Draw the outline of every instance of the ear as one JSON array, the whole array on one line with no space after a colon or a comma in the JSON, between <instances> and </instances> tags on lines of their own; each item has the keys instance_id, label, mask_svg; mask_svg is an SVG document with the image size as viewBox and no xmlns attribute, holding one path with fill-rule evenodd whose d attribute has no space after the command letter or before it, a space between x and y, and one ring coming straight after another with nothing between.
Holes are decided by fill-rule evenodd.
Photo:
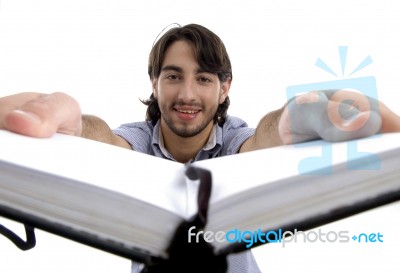
<instances>
[{"instance_id":1,"label":"ear","mask_svg":"<svg viewBox=\"0 0 400 273\"><path fill-rule=\"evenodd\" d=\"M231 84L231 80L227 80L229 81L223 82L221 83L220 96L219 103L222 104L225 100L229 93L230 88Z\"/></svg>"},{"instance_id":2,"label":"ear","mask_svg":"<svg viewBox=\"0 0 400 273\"><path fill-rule=\"evenodd\" d=\"M158 96L157 81L157 79L152 79L151 81L153 93L153 95L156 99Z\"/></svg>"}]
</instances>

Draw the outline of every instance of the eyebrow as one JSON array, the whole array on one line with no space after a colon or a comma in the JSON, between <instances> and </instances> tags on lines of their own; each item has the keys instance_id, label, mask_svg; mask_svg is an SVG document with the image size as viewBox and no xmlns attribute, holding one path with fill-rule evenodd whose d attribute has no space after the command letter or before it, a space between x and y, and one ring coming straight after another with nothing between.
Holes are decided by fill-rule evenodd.
<instances>
[{"instance_id":1,"label":"eyebrow","mask_svg":"<svg viewBox=\"0 0 400 273\"><path fill-rule=\"evenodd\" d=\"M171 70L181 73L183 72L183 69L177 66L173 65L169 65L162 67L161 71L166 71Z\"/></svg>"},{"instance_id":2,"label":"eyebrow","mask_svg":"<svg viewBox=\"0 0 400 273\"><path fill-rule=\"evenodd\" d=\"M162 66L161 71L167 71L171 70L175 71L179 73L182 73L183 71L184 70L180 67L175 65L167 65L163 67ZM201 68L198 68L196 71L196 73L204 73L202 72L206 73L217 74L212 72L211 72Z\"/></svg>"}]
</instances>

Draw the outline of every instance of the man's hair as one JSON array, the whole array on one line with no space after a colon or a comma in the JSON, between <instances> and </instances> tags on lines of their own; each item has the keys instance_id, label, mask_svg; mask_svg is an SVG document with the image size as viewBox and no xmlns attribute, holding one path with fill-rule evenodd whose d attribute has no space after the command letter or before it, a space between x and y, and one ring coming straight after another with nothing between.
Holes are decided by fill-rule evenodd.
<instances>
[{"instance_id":1,"label":"man's hair","mask_svg":"<svg viewBox=\"0 0 400 273\"><path fill-rule=\"evenodd\" d=\"M222 41L218 36L208 29L202 26L195 24L191 24L180 27L176 27L169 30L155 43L149 55L148 68L148 73L151 80L157 79L160 75L165 54L168 48L176 41L186 41L190 43L194 50L195 57L199 65L202 70L211 73L216 74L221 82L225 82L232 79L232 72L231 63L225 47ZM161 115L157 100L152 93L148 100L141 100L144 104L148 106L146 114L146 121L152 121L155 125ZM225 122L226 117L230 102L228 95L225 100L218 108L214 117L214 121L221 125Z\"/></svg>"}]
</instances>

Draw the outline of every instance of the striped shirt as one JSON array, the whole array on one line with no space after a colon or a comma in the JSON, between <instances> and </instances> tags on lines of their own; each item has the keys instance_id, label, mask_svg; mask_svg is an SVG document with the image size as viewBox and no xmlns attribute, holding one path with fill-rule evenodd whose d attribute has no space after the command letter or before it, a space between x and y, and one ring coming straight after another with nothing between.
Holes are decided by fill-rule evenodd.
<instances>
[{"instance_id":1,"label":"striped shirt","mask_svg":"<svg viewBox=\"0 0 400 273\"><path fill-rule=\"evenodd\" d=\"M223 126L214 125L208 141L195 157L192 161L196 161L213 158L221 156L236 154L239 150L244 141L245 141L255 133L255 128L249 128L245 122L238 117L227 116L226 120ZM162 133L160 129L160 120L154 125L150 122L144 121L124 124L112 131L116 134L120 136L126 140L131 146L133 150L155 156L171 160L175 160L172 156L165 148L163 142ZM255 259L250 250L238 253L228 255L228 273L256 273L260 272ZM132 261L132 266L131 273L139 273L144 265Z\"/></svg>"}]
</instances>

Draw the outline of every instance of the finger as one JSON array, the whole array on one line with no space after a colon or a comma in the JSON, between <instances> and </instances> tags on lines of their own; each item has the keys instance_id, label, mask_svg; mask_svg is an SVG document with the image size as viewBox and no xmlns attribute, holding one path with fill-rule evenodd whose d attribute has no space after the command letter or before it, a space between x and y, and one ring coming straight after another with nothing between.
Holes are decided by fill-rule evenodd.
<instances>
[{"instance_id":1,"label":"finger","mask_svg":"<svg viewBox=\"0 0 400 273\"><path fill-rule=\"evenodd\" d=\"M376 99L369 97L357 92L349 91L331 91L325 92L332 101L342 102L352 100L352 104L356 107L362 112L366 112L370 111L379 113L381 117L382 126L380 132L383 133L396 132L400 131L400 116L395 113L387 107L384 103L380 102Z\"/></svg>"},{"instance_id":2,"label":"finger","mask_svg":"<svg viewBox=\"0 0 400 273\"><path fill-rule=\"evenodd\" d=\"M297 97L289 101L281 117L279 125L279 130L282 141L286 144L293 143L297 143L321 138L325 140L333 142L338 141L344 141L369 136L379 132L382 124L382 120L379 111L379 105L378 101L360 94L343 91L339 91L329 90L330 91L311 92Z\"/></svg>"},{"instance_id":3,"label":"finger","mask_svg":"<svg viewBox=\"0 0 400 273\"><path fill-rule=\"evenodd\" d=\"M21 134L37 137L48 137L57 132L75 135L80 135L82 130L80 106L74 99L63 93L58 92L51 94L41 94L12 110L5 115L3 124L6 129Z\"/></svg>"},{"instance_id":4,"label":"finger","mask_svg":"<svg viewBox=\"0 0 400 273\"><path fill-rule=\"evenodd\" d=\"M361 112L354 116L348 120L343 120L333 123L319 131L322 138L328 141L336 142L339 141L346 141L370 136L380 132L382 121L381 116L376 112L373 111L369 112Z\"/></svg>"},{"instance_id":5,"label":"finger","mask_svg":"<svg viewBox=\"0 0 400 273\"><path fill-rule=\"evenodd\" d=\"M317 92L309 92L292 98L287 104L282 114L279 124L279 131L282 142L286 144L297 143L313 140L321 138L318 129L325 126L329 121L326 114L327 105L329 100L327 96L323 93Z\"/></svg>"},{"instance_id":6,"label":"finger","mask_svg":"<svg viewBox=\"0 0 400 273\"><path fill-rule=\"evenodd\" d=\"M289 110L289 107L285 107L281 115L278 126L278 130L281 141L283 144L287 145L295 143L300 143L305 142L319 138L317 134L314 130L310 128L305 128L308 126L303 126L299 120L294 114L294 112L298 113L302 111L297 111Z\"/></svg>"},{"instance_id":7,"label":"finger","mask_svg":"<svg viewBox=\"0 0 400 273\"><path fill-rule=\"evenodd\" d=\"M384 133L396 132L400 132L400 116L395 113L391 110L384 104L380 102L380 111L382 119L382 125L381 132Z\"/></svg>"},{"instance_id":8,"label":"finger","mask_svg":"<svg viewBox=\"0 0 400 273\"><path fill-rule=\"evenodd\" d=\"M17 109L28 101L37 99L43 95L45 94L30 92L23 92L25 93L20 93L0 98L0 129L8 129L6 125L6 118L13 110Z\"/></svg>"},{"instance_id":9,"label":"finger","mask_svg":"<svg viewBox=\"0 0 400 273\"><path fill-rule=\"evenodd\" d=\"M323 139L331 141L345 141L358 138L366 137L380 132L382 125L382 120L379 108L379 102L372 98L359 93L344 91L338 91L331 95L327 105L327 115L329 122L317 130Z\"/></svg>"}]
</instances>

